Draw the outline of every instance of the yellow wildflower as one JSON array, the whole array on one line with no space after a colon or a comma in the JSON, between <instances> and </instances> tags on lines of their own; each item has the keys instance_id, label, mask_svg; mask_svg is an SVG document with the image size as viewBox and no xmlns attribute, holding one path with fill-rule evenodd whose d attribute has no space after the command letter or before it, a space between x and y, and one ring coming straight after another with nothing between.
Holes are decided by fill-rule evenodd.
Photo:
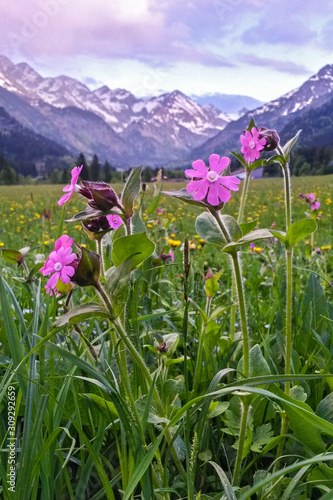
<instances>
[{"instance_id":1,"label":"yellow wildflower","mask_svg":"<svg viewBox=\"0 0 333 500\"><path fill-rule=\"evenodd\" d=\"M4 247L5 245L5 243L4 242L0 242L0 247Z\"/></svg>"},{"instance_id":2,"label":"yellow wildflower","mask_svg":"<svg viewBox=\"0 0 333 500\"><path fill-rule=\"evenodd\" d=\"M331 250L331 245L323 245L325 246L321 246L320 249L323 250Z\"/></svg>"},{"instance_id":3,"label":"yellow wildflower","mask_svg":"<svg viewBox=\"0 0 333 500\"><path fill-rule=\"evenodd\" d=\"M177 240L175 240L169 239L168 242L169 245L173 247L176 247L181 245L181 241Z\"/></svg>"}]
</instances>

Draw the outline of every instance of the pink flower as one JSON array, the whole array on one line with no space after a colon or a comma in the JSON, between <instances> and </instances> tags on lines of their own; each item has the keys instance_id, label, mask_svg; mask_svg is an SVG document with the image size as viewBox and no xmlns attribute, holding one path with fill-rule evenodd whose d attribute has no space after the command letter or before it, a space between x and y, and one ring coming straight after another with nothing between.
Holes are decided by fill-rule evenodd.
<instances>
[{"instance_id":1,"label":"pink flower","mask_svg":"<svg viewBox=\"0 0 333 500\"><path fill-rule=\"evenodd\" d=\"M318 201L315 202L310 205L311 210L318 210L320 207L321 203Z\"/></svg>"},{"instance_id":2,"label":"pink flower","mask_svg":"<svg viewBox=\"0 0 333 500\"><path fill-rule=\"evenodd\" d=\"M266 140L263 136L260 140L259 136L260 134L256 127L252 127L251 132L246 130L245 135L240 135L240 140L242 144L241 152L242 152L247 163L252 162L256 160L260 157L260 151L265 148Z\"/></svg>"},{"instance_id":3,"label":"pink flower","mask_svg":"<svg viewBox=\"0 0 333 500\"><path fill-rule=\"evenodd\" d=\"M118 215L113 214L105 216L107 219L110 227L115 230L119 228L123 222L120 216Z\"/></svg>"},{"instance_id":4,"label":"pink flower","mask_svg":"<svg viewBox=\"0 0 333 500\"><path fill-rule=\"evenodd\" d=\"M83 165L79 166L81 167L74 167L71 172L72 177L71 182L71 184L64 187L62 190L68 194L63 195L58 202L59 207L60 206L67 202L70 198L74 192L77 184L78 178L83 167Z\"/></svg>"},{"instance_id":5,"label":"pink flower","mask_svg":"<svg viewBox=\"0 0 333 500\"><path fill-rule=\"evenodd\" d=\"M72 253L72 249L73 239L68 237L67 235L64 235L55 242L55 250L51 252L49 257L42 268L39 271L42 272L43 276L52 275L49 279L46 286L46 293L49 293L50 295L58 293L56 286L59 279L65 284L69 283L75 272L75 265L70 266L77 257L75 253Z\"/></svg>"},{"instance_id":6,"label":"pink flower","mask_svg":"<svg viewBox=\"0 0 333 500\"><path fill-rule=\"evenodd\" d=\"M311 194L306 194L305 196L307 201L310 203L314 203L315 199L316 199L314 193L309 193Z\"/></svg>"},{"instance_id":7,"label":"pink flower","mask_svg":"<svg viewBox=\"0 0 333 500\"><path fill-rule=\"evenodd\" d=\"M219 158L221 157L215 153L209 156L209 165L210 169L207 168L203 160L197 160L192 163L193 170L185 170L185 175L192 179L187 186L187 190L189 193L193 193L193 199L198 201L203 200L207 197L207 201L210 205L215 206L219 205L222 202L228 202L231 196L230 190L235 191L239 189L235 184L240 184L240 180L233 176L221 176L220 173L230 164L230 159L226 157Z\"/></svg>"},{"instance_id":8,"label":"pink flower","mask_svg":"<svg viewBox=\"0 0 333 500\"><path fill-rule=\"evenodd\" d=\"M170 258L173 263L175 259L174 258L174 254L172 250L170 249L169 253L168 254L168 255Z\"/></svg>"},{"instance_id":9,"label":"pink flower","mask_svg":"<svg viewBox=\"0 0 333 500\"><path fill-rule=\"evenodd\" d=\"M161 215L164 213L164 209L161 209L159 206L156 210L157 215L158 214L162 214Z\"/></svg>"}]
</instances>

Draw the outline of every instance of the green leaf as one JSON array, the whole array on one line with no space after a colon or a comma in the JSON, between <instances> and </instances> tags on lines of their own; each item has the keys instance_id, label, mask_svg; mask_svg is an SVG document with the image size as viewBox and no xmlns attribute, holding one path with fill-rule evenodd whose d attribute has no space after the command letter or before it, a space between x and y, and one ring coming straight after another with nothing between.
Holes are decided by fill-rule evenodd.
<instances>
[{"instance_id":1,"label":"green leaf","mask_svg":"<svg viewBox=\"0 0 333 500\"><path fill-rule=\"evenodd\" d=\"M280 165L284 166L285 164L285 160L283 156L281 155L275 155L265 161L264 166L269 166L267 165L273 164L280 163Z\"/></svg>"},{"instance_id":2,"label":"green leaf","mask_svg":"<svg viewBox=\"0 0 333 500\"><path fill-rule=\"evenodd\" d=\"M210 463L214 468L218 475L224 490L227 500L237 500L235 495L234 490L229 481L228 478L225 473L219 465L212 461L207 462Z\"/></svg>"},{"instance_id":3,"label":"green leaf","mask_svg":"<svg viewBox=\"0 0 333 500\"><path fill-rule=\"evenodd\" d=\"M251 118L249 125L247 129L247 131L251 132L253 127L257 128L257 126L256 126L254 118Z\"/></svg>"},{"instance_id":4,"label":"green leaf","mask_svg":"<svg viewBox=\"0 0 333 500\"><path fill-rule=\"evenodd\" d=\"M254 162L248 165L247 170L250 171L251 171L264 165L265 164L265 160L263 159L259 159Z\"/></svg>"},{"instance_id":5,"label":"green leaf","mask_svg":"<svg viewBox=\"0 0 333 500\"><path fill-rule=\"evenodd\" d=\"M133 234L136 234L146 232L146 227L141 218L139 212L137 212L133 215L132 220L132 230Z\"/></svg>"},{"instance_id":6,"label":"green leaf","mask_svg":"<svg viewBox=\"0 0 333 500\"><path fill-rule=\"evenodd\" d=\"M129 291L129 280L132 269L132 261L135 254L129 257L117 267L113 267L107 272L106 289L109 295L114 312L117 317L123 310L126 303Z\"/></svg>"},{"instance_id":7,"label":"green leaf","mask_svg":"<svg viewBox=\"0 0 333 500\"><path fill-rule=\"evenodd\" d=\"M285 144L282 148L283 154L286 162L289 162L289 158L290 152L293 147L298 140L302 130L299 130L296 135Z\"/></svg>"},{"instance_id":8,"label":"green leaf","mask_svg":"<svg viewBox=\"0 0 333 500\"><path fill-rule=\"evenodd\" d=\"M122 204L125 210L127 217L131 217L134 213L133 209L135 200L139 194L140 190L141 180L141 173L142 167L140 166L132 169L128 178L125 185L122 196Z\"/></svg>"},{"instance_id":9,"label":"green leaf","mask_svg":"<svg viewBox=\"0 0 333 500\"><path fill-rule=\"evenodd\" d=\"M228 215L221 215L220 217L232 240L234 242L238 241L242 236L242 232L237 222L232 216Z\"/></svg>"},{"instance_id":10,"label":"green leaf","mask_svg":"<svg viewBox=\"0 0 333 500\"><path fill-rule=\"evenodd\" d=\"M315 453L320 453L326 451L321 437L320 431L316 425L309 420L306 421L300 417L299 411L293 407L285 404L285 409L292 429L297 439L308 448ZM315 417L315 414L310 406L304 402L302 402L285 395L281 389L275 388L276 395L283 396L287 400L297 403L297 406L306 410Z\"/></svg>"},{"instance_id":11,"label":"green leaf","mask_svg":"<svg viewBox=\"0 0 333 500\"><path fill-rule=\"evenodd\" d=\"M251 450L255 452L260 453L262 449L262 447L268 443L273 438L274 434L271 423L266 423L255 428L254 432L253 433L253 439L251 447Z\"/></svg>"},{"instance_id":12,"label":"green leaf","mask_svg":"<svg viewBox=\"0 0 333 500\"><path fill-rule=\"evenodd\" d=\"M284 244L285 242L286 237L286 233L282 231L272 230L270 230L270 231L274 237L275 237Z\"/></svg>"},{"instance_id":13,"label":"green leaf","mask_svg":"<svg viewBox=\"0 0 333 500\"><path fill-rule=\"evenodd\" d=\"M198 216L196 220L196 230L199 236L207 242L221 247L225 244L224 238L217 223L215 218L208 212L204 212Z\"/></svg>"},{"instance_id":14,"label":"green leaf","mask_svg":"<svg viewBox=\"0 0 333 500\"><path fill-rule=\"evenodd\" d=\"M222 272L220 270L215 276L208 279L205 283L205 290L208 297L212 297L218 292L219 288L219 286L218 281L221 276Z\"/></svg>"},{"instance_id":15,"label":"green leaf","mask_svg":"<svg viewBox=\"0 0 333 500\"><path fill-rule=\"evenodd\" d=\"M320 417L332 423L333 425L333 392L332 392L326 396L318 405L317 409L316 410L316 414Z\"/></svg>"},{"instance_id":16,"label":"green leaf","mask_svg":"<svg viewBox=\"0 0 333 500\"><path fill-rule=\"evenodd\" d=\"M288 230L285 238L285 242L288 247L291 247L312 233L317 229L317 222L313 219L303 219L292 223Z\"/></svg>"},{"instance_id":17,"label":"green leaf","mask_svg":"<svg viewBox=\"0 0 333 500\"><path fill-rule=\"evenodd\" d=\"M130 257L133 256L132 261L132 270L136 267L153 253L155 249L155 244L147 237L146 233L139 233L118 238L114 243L112 251L112 258L115 265L117 267L123 262Z\"/></svg>"},{"instance_id":18,"label":"green leaf","mask_svg":"<svg viewBox=\"0 0 333 500\"><path fill-rule=\"evenodd\" d=\"M190 194L185 188L178 191L162 191L162 194L169 196L174 197L192 205L198 206L207 208L206 207L207 205L200 201L195 201L193 198L192 194Z\"/></svg>"},{"instance_id":19,"label":"green leaf","mask_svg":"<svg viewBox=\"0 0 333 500\"><path fill-rule=\"evenodd\" d=\"M230 403L226 401L222 401L224 402L211 402L209 406L209 411L207 416L208 420L216 417L224 413L228 408Z\"/></svg>"},{"instance_id":20,"label":"green leaf","mask_svg":"<svg viewBox=\"0 0 333 500\"><path fill-rule=\"evenodd\" d=\"M251 232L247 234L240 239L236 242L233 242L226 245L223 249L224 252L228 253L232 253L236 250L238 246L245 246L255 241L260 240L271 238L274 236L271 233L268 229L259 229Z\"/></svg>"},{"instance_id":21,"label":"green leaf","mask_svg":"<svg viewBox=\"0 0 333 500\"><path fill-rule=\"evenodd\" d=\"M298 385L296 385L292 387L290 391L290 396L294 399L295 399L299 401L305 402L307 398L307 395L302 386Z\"/></svg>"},{"instance_id":22,"label":"green leaf","mask_svg":"<svg viewBox=\"0 0 333 500\"><path fill-rule=\"evenodd\" d=\"M247 169L248 166L243 156L240 154L236 152L232 151L231 154L242 164L245 169Z\"/></svg>"},{"instance_id":23,"label":"green leaf","mask_svg":"<svg viewBox=\"0 0 333 500\"><path fill-rule=\"evenodd\" d=\"M239 226L241 230L242 234L242 236L244 236L251 232L257 225L257 220L256 220L245 223L240 223Z\"/></svg>"},{"instance_id":24,"label":"green leaf","mask_svg":"<svg viewBox=\"0 0 333 500\"><path fill-rule=\"evenodd\" d=\"M82 395L92 400L99 408L103 410L103 412L108 419L110 418L110 413L115 419L119 418L119 415L115 406L114 403L92 393L86 393Z\"/></svg>"},{"instance_id":25,"label":"green leaf","mask_svg":"<svg viewBox=\"0 0 333 500\"><path fill-rule=\"evenodd\" d=\"M254 377L266 375L270 375L271 371L269 366L262 353L259 345L257 344L250 349L250 354L249 365L250 371L249 376ZM243 372L243 357L242 357L237 367L238 371Z\"/></svg>"},{"instance_id":26,"label":"green leaf","mask_svg":"<svg viewBox=\"0 0 333 500\"><path fill-rule=\"evenodd\" d=\"M55 327L59 327L63 326L67 324L73 324L81 322L96 316L108 318L110 315L108 311L101 304L91 302L87 304L83 304L72 309L57 319L54 324Z\"/></svg>"},{"instance_id":27,"label":"green leaf","mask_svg":"<svg viewBox=\"0 0 333 500\"><path fill-rule=\"evenodd\" d=\"M3 248L2 251L3 258L9 263L14 264L21 262L22 256L20 252L20 251L12 249L7 249Z\"/></svg>"}]
</instances>

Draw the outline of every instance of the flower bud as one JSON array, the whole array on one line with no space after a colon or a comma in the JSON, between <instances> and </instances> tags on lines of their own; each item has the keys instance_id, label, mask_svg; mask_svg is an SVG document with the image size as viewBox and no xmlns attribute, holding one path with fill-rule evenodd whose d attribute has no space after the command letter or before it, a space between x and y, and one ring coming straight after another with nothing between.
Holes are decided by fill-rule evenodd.
<instances>
[{"instance_id":1,"label":"flower bud","mask_svg":"<svg viewBox=\"0 0 333 500\"><path fill-rule=\"evenodd\" d=\"M79 245L76 246L81 250L81 256L79 259L75 274L72 279L74 281L81 287L88 286L96 286L98 282L100 274L100 256L97 254Z\"/></svg>"},{"instance_id":2,"label":"flower bud","mask_svg":"<svg viewBox=\"0 0 333 500\"><path fill-rule=\"evenodd\" d=\"M115 192L109 184L102 182L98 182L82 181L83 188L79 188L79 193L85 197L89 199L88 203L92 208L107 212L115 207L121 208L118 198Z\"/></svg>"},{"instance_id":3,"label":"flower bud","mask_svg":"<svg viewBox=\"0 0 333 500\"><path fill-rule=\"evenodd\" d=\"M106 233L112 229L110 226L106 216L102 216L97 218L92 219L82 222L83 226L83 227L90 238L95 240L99 239L105 235Z\"/></svg>"},{"instance_id":4,"label":"flower bud","mask_svg":"<svg viewBox=\"0 0 333 500\"><path fill-rule=\"evenodd\" d=\"M264 146L263 151L269 151L267 152L273 151L279 146L280 142L280 138L276 130L272 129L268 129L262 126L259 130L259 139L263 139L262 138L266 139L266 143Z\"/></svg>"}]
</instances>

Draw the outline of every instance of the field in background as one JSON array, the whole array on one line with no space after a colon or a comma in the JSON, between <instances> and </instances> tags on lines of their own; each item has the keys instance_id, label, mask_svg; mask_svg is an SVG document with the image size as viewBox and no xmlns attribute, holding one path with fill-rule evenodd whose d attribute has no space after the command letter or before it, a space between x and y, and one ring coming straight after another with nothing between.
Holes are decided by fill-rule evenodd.
<instances>
[{"instance_id":1,"label":"field in background","mask_svg":"<svg viewBox=\"0 0 333 500\"><path fill-rule=\"evenodd\" d=\"M36 186L0 186L0 246L11 248L18 248L29 245L41 253L47 253L49 245L54 241L61 210L57 205L57 200L61 197L63 185L38 185ZM320 223L320 229L315 235L315 242L318 246L330 244L332 239L333 185L333 175L312 177L292 178L293 203L293 220L304 218L307 205L299 196L300 192L307 193L314 192L321 203L322 217ZM276 222L276 228L283 230L285 223L283 185L283 179L259 179L251 182L245 217L248 220L258 219L259 227L270 227L272 222ZM146 214L146 220L148 224L154 227L159 217L170 219L172 224L171 231L181 239L187 236L190 240L195 237L195 218L201 211L171 198L162 197L159 206L165 210L163 216L154 213ZM93 242L82 232L80 223L65 226L65 231L70 232L76 241L93 247ZM73 214L86 206L86 200L75 194L67 205L67 213L66 218L70 218ZM224 212L236 216L239 205L240 191L234 194L226 206ZM145 194L143 212L148 205L154 190L154 184L149 184ZM163 190L178 190L185 186L185 183L170 183L163 184ZM43 217L43 210L50 211L50 218ZM117 192L121 190L121 185L113 185Z\"/></svg>"}]
</instances>

